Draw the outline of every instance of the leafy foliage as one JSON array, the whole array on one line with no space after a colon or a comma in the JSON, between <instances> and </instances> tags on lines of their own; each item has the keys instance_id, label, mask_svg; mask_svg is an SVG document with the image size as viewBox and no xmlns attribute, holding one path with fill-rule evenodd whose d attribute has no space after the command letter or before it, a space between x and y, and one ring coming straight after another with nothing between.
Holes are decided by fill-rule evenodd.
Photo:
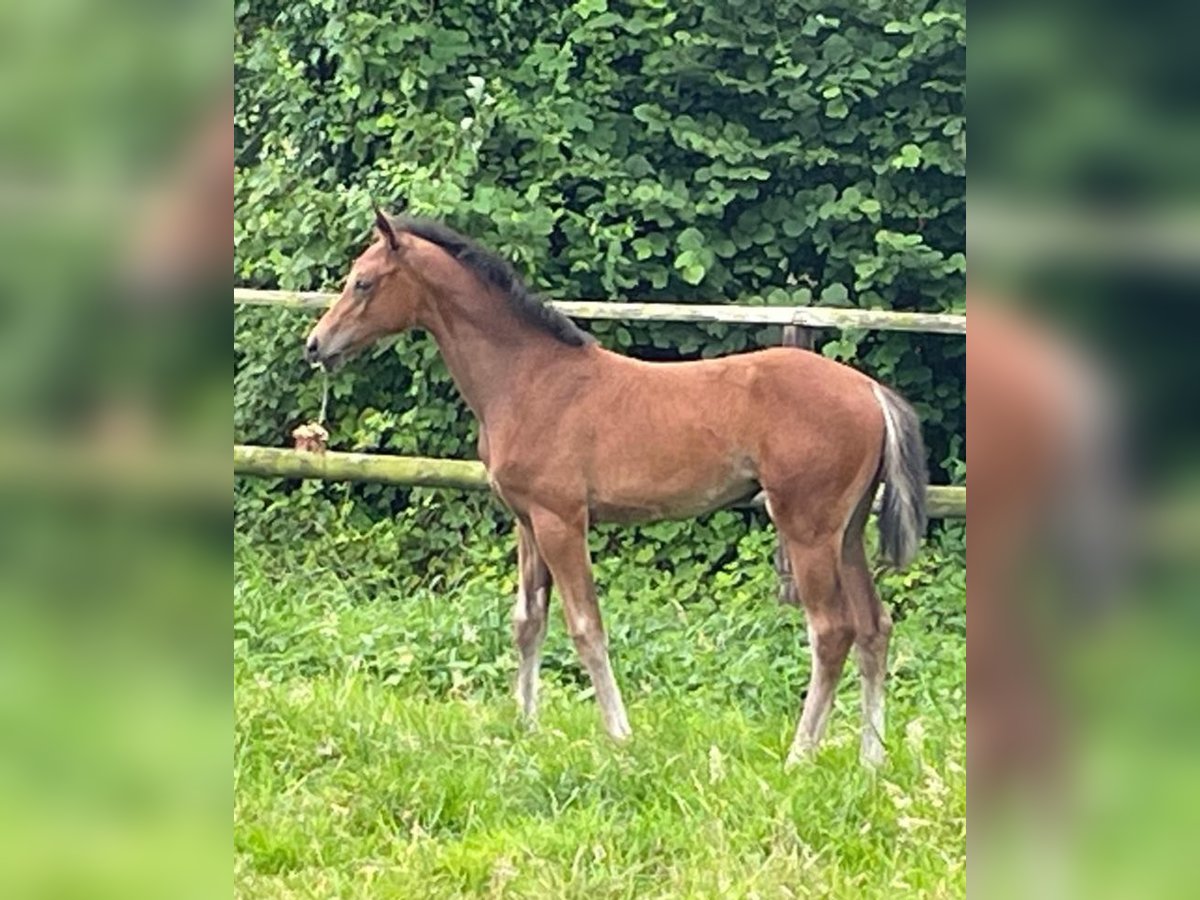
<instances>
[{"instance_id":1,"label":"leafy foliage","mask_svg":"<svg viewBox=\"0 0 1200 900\"><path fill-rule=\"evenodd\" d=\"M713 0L681 6L664 2L398 3L383 0L243 3L236 5L236 170L235 277L247 285L311 289L337 285L367 236L372 201L406 201L414 212L438 217L510 258L533 286L553 297L829 305L931 311L961 310L964 292L964 126L965 12L961 0L878 0L826 3ZM333 447L460 457L473 454L474 431L430 342L415 335L334 380ZM824 352L870 371L914 400L927 426L932 468L946 480L961 475L964 343L941 336L843 334L824 344ZM298 353L307 317L244 309L237 321L235 431L239 440L276 445L319 405ZM486 519L485 530L497 527L497 512L483 497L432 507L420 493L377 487L288 488L262 483L239 486L239 510L254 510L263 528L279 525L285 501L349 500L371 517L400 517L399 529L426 550L422 565L459 546L468 523ZM604 345L651 359L711 356L778 341L777 330L645 323L604 324L592 328ZM690 542L732 544L745 525L725 514L687 529Z\"/></svg>"}]
</instances>

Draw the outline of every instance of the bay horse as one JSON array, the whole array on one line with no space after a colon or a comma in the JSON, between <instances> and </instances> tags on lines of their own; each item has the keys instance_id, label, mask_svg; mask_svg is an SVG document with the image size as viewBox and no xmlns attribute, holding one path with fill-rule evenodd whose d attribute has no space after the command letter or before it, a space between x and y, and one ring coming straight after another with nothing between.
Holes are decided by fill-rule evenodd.
<instances>
[{"instance_id":1,"label":"bay horse","mask_svg":"<svg viewBox=\"0 0 1200 900\"><path fill-rule=\"evenodd\" d=\"M894 565L903 566L915 555L925 528L925 455L918 417L902 397L857 371L810 351L782 347L693 362L645 362L607 351L571 320L534 297L503 259L440 223L409 217L393 218L376 210L374 242L353 262L342 293L306 337L305 357L330 369L385 336L420 328L432 335L462 396L479 421L478 453L492 489L517 518L519 586L511 620L520 660L515 694L528 720L536 716L539 662L552 585L561 593L568 631L592 681L604 728L617 741L631 734L620 691L612 673L591 565L586 531L593 522L631 523L696 516L764 493L768 513L778 530L805 614L813 660L810 683L787 762L793 764L815 749L822 739L846 656L855 647L862 681L862 761L873 766L884 761L884 684L891 619L875 592L863 544L863 531L879 482L885 483L879 520L882 550Z\"/></svg>"}]
</instances>

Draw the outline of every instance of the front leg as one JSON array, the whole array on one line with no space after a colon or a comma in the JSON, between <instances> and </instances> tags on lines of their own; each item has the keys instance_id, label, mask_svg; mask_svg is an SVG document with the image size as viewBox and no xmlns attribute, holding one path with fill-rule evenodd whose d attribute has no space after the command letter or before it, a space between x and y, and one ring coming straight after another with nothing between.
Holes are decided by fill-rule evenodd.
<instances>
[{"instance_id":1,"label":"front leg","mask_svg":"<svg viewBox=\"0 0 1200 900\"><path fill-rule=\"evenodd\" d=\"M538 683L541 648L546 634L548 602L552 583L550 572L538 551L531 529L523 524L518 526L518 588L512 616L514 638L520 657L516 693L524 718L531 723L536 719Z\"/></svg>"},{"instance_id":2,"label":"front leg","mask_svg":"<svg viewBox=\"0 0 1200 900\"><path fill-rule=\"evenodd\" d=\"M631 732L620 692L613 675L607 649L605 633L596 596L587 541L587 512L582 508L566 516L541 508L531 510L530 520L537 547L550 571L562 597L567 626L581 659L592 680L605 729L612 738L623 741Z\"/></svg>"}]
</instances>

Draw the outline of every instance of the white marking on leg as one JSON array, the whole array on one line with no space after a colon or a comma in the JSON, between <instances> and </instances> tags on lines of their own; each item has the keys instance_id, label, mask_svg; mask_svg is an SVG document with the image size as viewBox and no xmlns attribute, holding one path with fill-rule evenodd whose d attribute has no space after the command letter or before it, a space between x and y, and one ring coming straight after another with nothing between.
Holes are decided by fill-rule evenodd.
<instances>
[{"instance_id":1,"label":"white marking on leg","mask_svg":"<svg viewBox=\"0 0 1200 900\"><path fill-rule=\"evenodd\" d=\"M527 719L532 720L536 718L537 711L540 661L539 656L536 652L522 656L519 666L517 686L517 695L523 716Z\"/></svg>"},{"instance_id":2,"label":"white marking on leg","mask_svg":"<svg viewBox=\"0 0 1200 900\"><path fill-rule=\"evenodd\" d=\"M885 632L882 643L861 645L857 648L862 690L862 715L863 719L860 758L865 765L879 767L885 760L884 738L885 730L885 717L887 637Z\"/></svg>"},{"instance_id":3,"label":"white marking on leg","mask_svg":"<svg viewBox=\"0 0 1200 900\"><path fill-rule=\"evenodd\" d=\"M793 764L815 752L822 741L833 705L834 691L834 682L828 678L817 663L814 668L803 710L788 756L788 764Z\"/></svg>"},{"instance_id":4,"label":"white marking on leg","mask_svg":"<svg viewBox=\"0 0 1200 900\"><path fill-rule=\"evenodd\" d=\"M885 725L885 713L883 691L879 690L874 699L864 703L864 729L862 741L861 756L863 763L876 768L884 764L886 756L883 741L883 737Z\"/></svg>"},{"instance_id":5,"label":"white marking on leg","mask_svg":"<svg viewBox=\"0 0 1200 900\"><path fill-rule=\"evenodd\" d=\"M545 632L546 588L538 588L535 597L539 613L536 617L530 615L527 594L523 585L519 589L514 612L514 623L520 655L516 693L523 716L530 721L536 719L540 666L540 652ZM537 631L530 635L526 627L531 620L539 623Z\"/></svg>"},{"instance_id":6,"label":"white marking on leg","mask_svg":"<svg viewBox=\"0 0 1200 900\"><path fill-rule=\"evenodd\" d=\"M838 679L830 677L825 667L821 664L817 651L817 638L810 624L808 630L812 667L809 685L803 709L786 762L787 767L791 767L816 751L824 735L833 704L834 694Z\"/></svg>"},{"instance_id":7,"label":"white marking on leg","mask_svg":"<svg viewBox=\"0 0 1200 900\"><path fill-rule=\"evenodd\" d=\"M616 740L624 740L631 736L631 730L619 688L613 675L607 653L605 653L601 664L593 675L593 679L607 732Z\"/></svg>"},{"instance_id":8,"label":"white marking on leg","mask_svg":"<svg viewBox=\"0 0 1200 900\"><path fill-rule=\"evenodd\" d=\"M527 594L523 583L518 586L517 595L513 612L513 619L514 625L523 625L528 619L528 615Z\"/></svg>"},{"instance_id":9,"label":"white marking on leg","mask_svg":"<svg viewBox=\"0 0 1200 900\"><path fill-rule=\"evenodd\" d=\"M602 719L605 729L612 738L619 741L624 740L632 734L620 691L613 674L609 657L602 638L598 640L593 636L577 639L577 645L581 657L591 677Z\"/></svg>"}]
</instances>

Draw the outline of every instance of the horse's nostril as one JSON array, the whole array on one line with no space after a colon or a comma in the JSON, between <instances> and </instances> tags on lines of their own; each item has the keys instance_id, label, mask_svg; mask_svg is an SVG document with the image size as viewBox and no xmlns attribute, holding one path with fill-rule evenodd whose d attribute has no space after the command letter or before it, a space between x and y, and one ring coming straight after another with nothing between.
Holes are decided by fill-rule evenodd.
<instances>
[{"instance_id":1,"label":"horse's nostril","mask_svg":"<svg viewBox=\"0 0 1200 900\"><path fill-rule=\"evenodd\" d=\"M318 352L319 343L318 339L314 334L308 338L305 346L306 356L310 359L314 358Z\"/></svg>"}]
</instances>

